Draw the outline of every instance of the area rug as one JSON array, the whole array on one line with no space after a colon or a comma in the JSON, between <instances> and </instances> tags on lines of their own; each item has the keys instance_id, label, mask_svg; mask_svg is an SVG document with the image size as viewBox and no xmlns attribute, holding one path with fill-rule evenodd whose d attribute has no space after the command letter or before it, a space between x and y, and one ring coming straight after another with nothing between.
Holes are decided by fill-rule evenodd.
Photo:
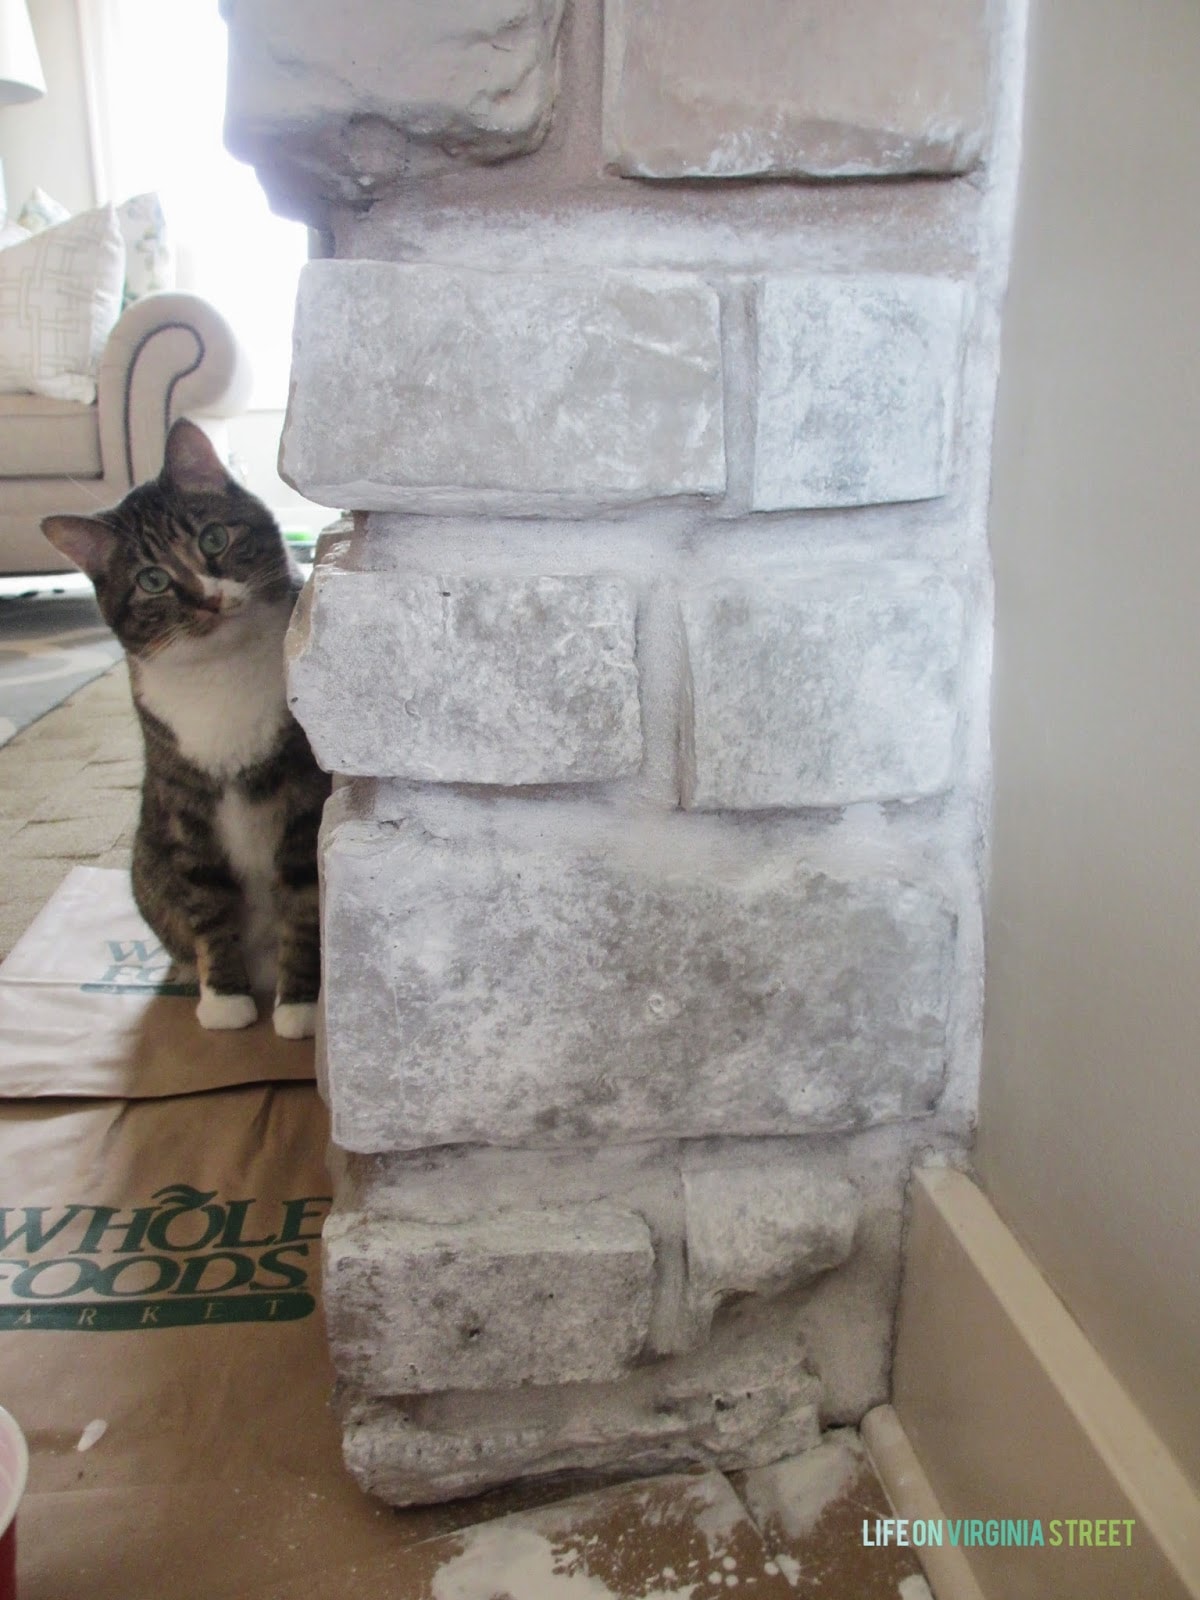
<instances>
[{"instance_id":1,"label":"area rug","mask_svg":"<svg viewBox=\"0 0 1200 1600\"><path fill-rule=\"evenodd\" d=\"M46 589L17 596L0 594L0 746L113 665L121 657L121 649L103 622L92 593L56 592Z\"/></svg>"}]
</instances>

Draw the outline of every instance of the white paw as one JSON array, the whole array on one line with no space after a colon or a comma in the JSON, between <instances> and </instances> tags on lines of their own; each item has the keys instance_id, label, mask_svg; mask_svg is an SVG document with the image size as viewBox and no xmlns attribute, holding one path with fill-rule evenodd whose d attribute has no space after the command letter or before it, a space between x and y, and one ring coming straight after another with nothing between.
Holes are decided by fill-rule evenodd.
<instances>
[{"instance_id":1,"label":"white paw","mask_svg":"<svg viewBox=\"0 0 1200 1600\"><path fill-rule=\"evenodd\" d=\"M316 1028L317 1008L316 1003L279 1003L274 1007L273 1020L275 1031L280 1037L288 1039L301 1039L313 1036Z\"/></svg>"},{"instance_id":2,"label":"white paw","mask_svg":"<svg viewBox=\"0 0 1200 1600\"><path fill-rule=\"evenodd\" d=\"M217 994L205 986L201 989L201 997L196 1013L201 1026L207 1029L222 1030L240 1029L252 1025L257 1020L257 1007L252 997L244 994L232 995Z\"/></svg>"}]
</instances>

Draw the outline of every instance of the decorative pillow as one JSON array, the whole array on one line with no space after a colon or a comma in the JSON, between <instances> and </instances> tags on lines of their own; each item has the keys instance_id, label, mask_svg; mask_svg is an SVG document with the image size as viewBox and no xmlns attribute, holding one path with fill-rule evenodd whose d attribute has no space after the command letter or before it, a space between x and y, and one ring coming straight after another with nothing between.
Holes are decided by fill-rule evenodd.
<instances>
[{"instance_id":1,"label":"decorative pillow","mask_svg":"<svg viewBox=\"0 0 1200 1600\"><path fill-rule=\"evenodd\" d=\"M122 308L151 292L173 289L175 285L175 261L159 196L152 192L132 197L117 207L117 219L124 239L126 251L126 274Z\"/></svg>"},{"instance_id":2,"label":"decorative pillow","mask_svg":"<svg viewBox=\"0 0 1200 1600\"><path fill-rule=\"evenodd\" d=\"M124 245L113 207L107 206L62 222L0 252L0 393L31 391L58 399L92 403L96 394L95 377L104 346L119 313L125 262Z\"/></svg>"},{"instance_id":3,"label":"decorative pillow","mask_svg":"<svg viewBox=\"0 0 1200 1600\"><path fill-rule=\"evenodd\" d=\"M55 200L39 187L35 187L29 196L16 220L29 234L35 234L69 219L70 211Z\"/></svg>"},{"instance_id":4,"label":"decorative pillow","mask_svg":"<svg viewBox=\"0 0 1200 1600\"><path fill-rule=\"evenodd\" d=\"M10 245L24 241L32 236L30 230L21 226L15 222L0 222L0 250Z\"/></svg>"}]
</instances>

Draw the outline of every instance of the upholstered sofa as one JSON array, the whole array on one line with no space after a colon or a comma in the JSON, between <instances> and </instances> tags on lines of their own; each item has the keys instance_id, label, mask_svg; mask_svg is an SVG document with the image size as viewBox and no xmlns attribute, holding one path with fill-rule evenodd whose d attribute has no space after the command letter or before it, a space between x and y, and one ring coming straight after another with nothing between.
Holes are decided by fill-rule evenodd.
<instances>
[{"instance_id":1,"label":"upholstered sofa","mask_svg":"<svg viewBox=\"0 0 1200 1600\"><path fill-rule=\"evenodd\" d=\"M245 409L251 379L246 357L227 322L211 304L194 294L170 291L146 295L125 309L110 333L97 374L97 401L89 405L32 394L0 394L0 574L55 572L70 566L40 533L40 518L52 512L84 512L112 505L134 484L157 474L161 466L165 436L171 422L184 413L198 422L222 448L223 420Z\"/></svg>"}]
</instances>

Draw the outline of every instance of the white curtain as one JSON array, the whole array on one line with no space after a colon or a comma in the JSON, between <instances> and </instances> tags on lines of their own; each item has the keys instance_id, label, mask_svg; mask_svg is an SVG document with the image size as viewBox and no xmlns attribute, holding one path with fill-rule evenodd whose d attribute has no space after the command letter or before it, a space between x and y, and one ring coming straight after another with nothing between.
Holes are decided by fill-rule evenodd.
<instances>
[{"instance_id":1,"label":"white curtain","mask_svg":"<svg viewBox=\"0 0 1200 1600\"><path fill-rule=\"evenodd\" d=\"M179 260L179 286L204 295L223 311L250 353L256 379L251 407L272 411L285 405L296 278L307 253L306 229L272 215L252 170L230 156L222 143L227 38L215 0L77 0L91 126L94 180L98 200L118 202L151 189L160 194Z\"/></svg>"}]
</instances>

